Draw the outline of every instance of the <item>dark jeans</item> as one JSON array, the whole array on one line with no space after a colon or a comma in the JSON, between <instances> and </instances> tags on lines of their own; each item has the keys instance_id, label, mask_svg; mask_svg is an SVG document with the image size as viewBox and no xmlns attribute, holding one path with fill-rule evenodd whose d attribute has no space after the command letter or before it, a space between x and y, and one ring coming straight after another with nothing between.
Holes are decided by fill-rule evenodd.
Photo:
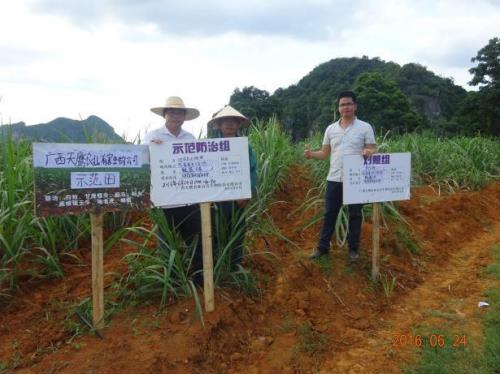
<instances>
[{"instance_id":1,"label":"dark jeans","mask_svg":"<svg viewBox=\"0 0 500 374\"><path fill-rule=\"evenodd\" d=\"M203 269L202 249L201 228L201 217L199 204L194 204L175 208L163 209L164 214L167 221L168 225L178 231L185 243L190 248L195 240L197 241L192 263L192 270L195 271Z\"/></svg>"},{"instance_id":2,"label":"dark jeans","mask_svg":"<svg viewBox=\"0 0 500 374\"><path fill-rule=\"evenodd\" d=\"M320 235L320 239L318 245L318 249L322 251L329 251L331 238L334 232L336 220L342 205L343 196L342 183L338 182L327 181L327 185L325 197L325 208L323 224ZM363 204L354 204L350 205L347 205L349 214L348 227L348 240L349 250L357 252L359 251L360 236L362 220L362 210Z\"/></svg>"}]
</instances>

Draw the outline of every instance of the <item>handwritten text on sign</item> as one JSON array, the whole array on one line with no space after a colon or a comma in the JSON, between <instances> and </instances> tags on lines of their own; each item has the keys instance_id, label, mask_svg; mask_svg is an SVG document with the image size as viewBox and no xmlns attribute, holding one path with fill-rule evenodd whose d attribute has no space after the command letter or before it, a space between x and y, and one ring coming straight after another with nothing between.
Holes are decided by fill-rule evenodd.
<instances>
[{"instance_id":1,"label":"handwritten text on sign","mask_svg":"<svg viewBox=\"0 0 500 374\"><path fill-rule=\"evenodd\" d=\"M74 189L99 188L103 188L120 187L120 172L71 172L71 188Z\"/></svg>"},{"instance_id":2,"label":"handwritten text on sign","mask_svg":"<svg viewBox=\"0 0 500 374\"><path fill-rule=\"evenodd\" d=\"M160 145L150 144L152 190L151 199L154 205L161 206L242 199L251 198L248 150L248 139L244 137L228 138L186 141L182 142L167 142Z\"/></svg>"},{"instance_id":3,"label":"handwritten text on sign","mask_svg":"<svg viewBox=\"0 0 500 374\"><path fill-rule=\"evenodd\" d=\"M343 165L343 200L344 204L352 204L404 200L410 199L411 153L392 153L390 154L379 154L371 156L365 160L361 155L352 155L344 156Z\"/></svg>"}]
</instances>

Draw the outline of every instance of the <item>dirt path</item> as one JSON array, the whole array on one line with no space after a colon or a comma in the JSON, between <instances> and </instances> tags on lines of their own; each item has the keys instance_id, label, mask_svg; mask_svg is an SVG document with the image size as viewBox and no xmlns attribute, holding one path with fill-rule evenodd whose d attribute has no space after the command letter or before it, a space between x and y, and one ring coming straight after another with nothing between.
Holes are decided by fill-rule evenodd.
<instances>
[{"instance_id":1,"label":"dirt path","mask_svg":"<svg viewBox=\"0 0 500 374\"><path fill-rule=\"evenodd\" d=\"M382 288L369 280L370 268L371 224L366 221L362 234L362 259L358 266L350 266L346 259L346 249L334 248L328 262L311 263L306 256L316 243L319 225L304 229L300 228L313 212L303 213L297 210L311 186L304 169L294 168L288 185L270 208L270 213L282 233L293 241L295 245L273 236L252 237L252 253L268 251L273 255L254 254L246 259L246 265L257 275L262 293L261 297L248 297L234 290L216 290L216 312L205 315L205 329L195 318L193 301L180 301L168 307L166 312L159 313L155 303L128 308L113 315L111 325L104 330L105 340L89 335L73 339L67 329L69 304L81 298L89 287L89 258L82 253L86 268L68 268L65 280L44 282L33 287L24 287L21 295L0 314L0 363L14 364L23 373L135 373L139 372L170 373L314 373L394 373L415 360L415 350L411 345L393 346L393 337L420 329L428 336L444 325L458 335L466 335L470 341L481 342L481 327L477 305L485 289L494 283L483 276L484 267L491 261L489 250L494 243L500 243L500 184L494 184L482 191L438 197L431 189L420 189L413 192L411 201L402 203L400 207L422 247L422 255L412 255L396 237L394 226L382 233L383 254L382 273L397 279L393 292L387 298ZM109 272L123 272L125 268L121 260L127 248L110 251L105 261Z\"/></svg>"},{"instance_id":2,"label":"dirt path","mask_svg":"<svg viewBox=\"0 0 500 374\"><path fill-rule=\"evenodd\" d=\"M435 338L445 328L452 333L453 340L445 340L444 344L461 349L464 344L480 346L482 339L482 325L479 316L485 311L477 306L478 302L484 299L484 291L491 287L499 287L499 282L484 277L483 271L486 265L491 262L491 246L500 244L500 222L496 222L487 232L482 233L470 241L453 250L444 266L433 264L428 268L429 273L424 282L410 293L400 298L393 304L384 317L379 319L376 330L363 334L364 338L356 345L351 347L341 358L327 360L321 367L321 371L326 373L337 372L370 372L377 373L400 372L401 367L394 366L394 362L398 362L401 366L414 361L414 353L418 341L411 338L404 338L400 335L420 335L424 344L436 344Z\"/></svg>"}]
</instances>

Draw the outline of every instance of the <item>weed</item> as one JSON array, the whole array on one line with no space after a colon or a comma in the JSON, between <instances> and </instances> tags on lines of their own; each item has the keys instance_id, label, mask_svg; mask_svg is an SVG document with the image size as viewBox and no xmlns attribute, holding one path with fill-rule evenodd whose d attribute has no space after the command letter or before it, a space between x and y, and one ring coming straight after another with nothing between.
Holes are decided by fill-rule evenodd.
<instances>
[{"instance_id":1,"label":"weed","mask_svg":"<svg viewBox=\"0 0 500 374\"><path fill-rule=\"evenodd\" d=\"M283 319L283 321L278 327L278 331L281 333L287 333L296 330L297 326L297 324L296 323L288 313L286 313Z\"/></svg>"},{"instance_id":2,"label":"weed","mask_svg":"<svg viewBox=\"0 0 500 374\"><path fill-rule=\"evenodd\" d=\"M439 310L430 310L425 313L426 315L445 319L449 321L457 321L463 319L463 317L460 317L458 314L454 313L447 312Z\"/></svg>"},{"instance_id":3,"label":"weed","mask_svg":"<svg viewBox=\"0 0 500 374\"><path fill-rule=\"evenodd\" d=\"M405 248L412 254L419 254L421 251L420 247L415 240L406 225L400 223L397 226L396 231L396 235L397 243L399 243Z\"/></svg>"},{"instance_id":4,"label":"weed","mask_svg":"<svg viewBox=\"0 0 500 374\"><path fill-rule=\"evenodd\" d=\"M333 273L333 261L331 256L329 255L325 255L317 258L314 261L319 267L323 273L326 277L330 277Z\"/></svg>"},{"instance_id":5,"label":"weed","mask_svg":"<svg viewBox=\"0 0 500 374\"><path fill-rule=\"evenodd\" d=\"M298 326L297 331L298 339L297 346L296 346L298 350L307 354L314 357L326 352L328 345L328 339L327 335L313 329L309 323L305 323Z\"/></svg>"},{"instance_id":6,"label":"weed","mask_svg":"<svg viewBox=\"0 0 500 374\"><path fill-rule=\"evenodd\" d=\"M488 265L486 269L486 273L491 276L497 279L500 279L500 245L497 245L492 248L492 251L495 259L497 260L493 263Z\"/></svg>"},{"instance_id":7,"label":"weed","mask_svg":"<svg viewBox=\"0 0 500 374\"><path fill-rule=\"evenodd\" d=\"M456 330L453 334L447 330L438 330L427 328L433 334L442 334L446 343L442 347L429 344L424 345L419 364L413 368L407 368L404 372L409 374L458 373L471 373L475 374L490 373L500 373L500 290L494 288L489 290L486 295L491 306L484 310L483 322L485 338L481 348L477 347L470 336L467 340L467 345L463 344L456 344L463 342L457 339ZM495 265L500 264L500 246L496 245L492 250L496 258ZM454 320L454 316L450 316L439 311L438 315ZM498 275L497 268L492 268L493 274ZM429 336L430 334L426 332L421 336Z\"/></svg>"},{"instance_id":8,"label":"weed","mask_svg":"<svg viewBox=\"0 0 500 374\"><path fill-rule=\"evenodd\" d=\"M394 289L397 281L397 277L391 274L390 278L387 274L385 274L381 273L379 279L381 284L383 288L384 293L387 298L390 298L394 292Z\"/></svg>"}]
</instances>

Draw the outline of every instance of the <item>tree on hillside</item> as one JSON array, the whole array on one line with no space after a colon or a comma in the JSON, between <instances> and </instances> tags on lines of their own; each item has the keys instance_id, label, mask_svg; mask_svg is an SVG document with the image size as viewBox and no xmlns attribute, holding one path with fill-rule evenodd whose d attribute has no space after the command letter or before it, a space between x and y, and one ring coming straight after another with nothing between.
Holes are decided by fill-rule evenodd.
<instances>
[{"instance_id":1,"label":"tree on hillside","mask_svg":"<svg viewBox=\"0 0 500 374\"><path fill-rule=\"evenodd\" d=\"M486 46L479 50L476 56L471 59L472 62L478 62L478 65L469 70L473 77L469 84L474 85L480 85L479 92L470 92L461 106L457 119L466 133L473 134L479 132L485 135L500 136L500 42L499 38L492 38Z\"/></svg>"},{"instance_id":2,"label":"tree on hillside","mask_svg":"<svg viewBox=\"0 0 500 374\"><path fill-rule=\"evenodd\" d=\"M477 66L468 70L473 75L473 79L468 83L474 86L481 84L485 85L480 88L500 88L500 39L496 37L489 40L489 42L486 46L479 50L476 56L471 59L472 62L478 62Z\"/></svg>"},{"instance_id":3,"label":"tree on hillside","mask_svg":"<svg viewBox=\"0 0 500 374\"><path fill-rule=\"evenodd\" d=\"M268 92L252 87L246 87L241 90L236 89L230 99L230 104L248 116L266 120L274 112L286 131L294 141L299 141L317 132L323 132L328 125L335 121L336 99L339 92L353 88L356 81L361 74L369 72L377 72L386 80L393 83L387 86L392 92L386 94L390 96L399 90L398 96L403 99L395 114L384 108L386 119L391 115L398 119L399 123L410 130L422 124L424 127L441 128L443 133L455 132L459 129L455 115L467 93L462 87L455 85L452 79L439 77L420 64L407 64L402 67L395 63L383 61L379 58L369 58L365 56L361 58L336 58L317 66L295 84L285 88L279 88L270 96ZM385 88L377 90L380 96ZM387 127L386 122L382 126ZM377 123L373 123L380 129Z\"/></svg>"},{"instance_id":4,"label":"tree on hillside","mask_svg":"<svg viewBox=\"0 0 500 374\"><path fill-rule=\"evenodd\" d=\"M449 119L453 116L459 104L466 96L466 90L461 87L454 84L452 79L439 77L422 65L415 63L410 63L402 66L395 80L401 90L407 97L413 109L424 116L430 122L441 117Z\"/></svg>"},{"instance_id":5,"label":"tree on hillside","mask_svg":"<svg viewBox=\"0 0 500 374\"><path fill-rule=\"evenodd\" d=\"M411 108L407 98L398 87L396 83L377 72L367 72L358 76L353 88L358 97L358 114L360 118L369 122L373 125L377 133L384 133L388 131L392 133L400 133L409 132L424 124L423 118Z\"/></svg>"},{"instance_id":6,"label":"tree on hillside","mask_svg":"<svg viewBox=\"0 0 500 374\"><path fill-rule=\"evenodd\" d=\"M279 112L279 108L278 101L274 98L270 96L269 92L257 88L253 86L245 87L241 90L236 88L230 98L230 105L242 113L250 119L255 119L266 120Z\"/></svg>"}]
</instances>

